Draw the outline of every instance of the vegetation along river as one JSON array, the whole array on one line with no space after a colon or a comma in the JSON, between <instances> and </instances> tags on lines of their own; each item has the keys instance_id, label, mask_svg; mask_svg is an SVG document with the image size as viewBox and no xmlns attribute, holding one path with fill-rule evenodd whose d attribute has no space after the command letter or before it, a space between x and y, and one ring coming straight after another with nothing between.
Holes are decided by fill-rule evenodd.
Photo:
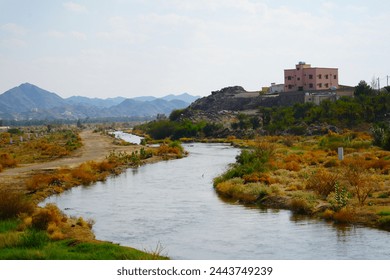
<instances>
[{"instance_id":1,"label":"vegetation along river","mask_svg":"<svg viewBox=\"0 0 390 280\"><path fill-rule=\"evenodd\" d=\"M95 220L94 230L97 239L110 241L144 250L154 251L159 245L165 249L161 252L173 259L390 259L390 233L374 229L357 227L342 227L318 220L296 216L285 210L260 209L256 207L249 207L223 201L213 190L212 179L223 172L230 163L234 162L239 150L223 144L203 144L198 143L183 145L190 155L186 158L145 165L135 169L129 169L120 175L87 187L74 188L58 196L49 197L44 203L56 203L65 213Z\"/></svg>"}]
</instances>

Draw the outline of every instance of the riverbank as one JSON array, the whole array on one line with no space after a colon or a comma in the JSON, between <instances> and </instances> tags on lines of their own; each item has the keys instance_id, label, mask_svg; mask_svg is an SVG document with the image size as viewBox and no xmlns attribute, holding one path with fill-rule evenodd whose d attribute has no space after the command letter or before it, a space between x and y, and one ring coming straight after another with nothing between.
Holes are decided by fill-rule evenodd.
<instances>
[{"instance_id":1,"label":"riverbank","mask_svg":"<svg viewBox=\"0 0 390 280\"><path fill-rule=\"evenodd\" d=\"M39 230L39 234L32 233L33 238L40 235L45 240L43 248L53 246L51 242L59 242L63 240L74 240L70 242L62 242L63 252L70 248L66 244L104 244L103 246L112 246L108 243L96 240L92 230L93 221L85 221L81 218L69 217L60 212L56 206L50 205L43 208L37 206L39 202L52 195L57 194L78 185L85 185L104 180L109 176L119 174L129 167L136 167L140 165L183 156L182 152L179 148L168 145L161 145L157 147L147 148L137 145L119 145L109 136L87 130L79 133L83 143L83 147L65 158L42 163L28 164L5 170L1 175L0 190L2 198L0 202L1 206L0 214L5 217L1 222L17 224L15 227L0 233L0 248L11 251L11 255L1 255L0 258L7 258L14 255L10 258L34 258L35 253L21 252L19 247L23 247L21 238L29 238L32 230ZM125 258L154 259L165 259L156 252L146 253L130 248L123 248L116 250L119 252L130 251L121 255ZM55 256L49 253L39 252L40 257L48 254L49 258L68 258L61 255ZM75 256L69 258L93 258L92 255L80 256ZM99 258L106 259L116 258L111 255L103 255ZM93 250L97 250L94 245L90 245ZM32 246L32 250L37 250L36 246ZM18 215L18 219L12 218Z\"/></svg>"},{"instance_id":2,"label":"riverbank","mask_svg":"<svg viewBox=\"0 0 390 280\"><path fill-rule=\"evenodd\" d=\"M244 148L235 165L221 176L215 179L214 184L216 190L220 195L234 199L243 204L256 204L262 207L288 209L296 213L324 219L337 223L356 224L390 230L390 152L372 146L372 140L370 135L363 133L348 132L343 134L330 133L324 136L303 137L291 136L273 136L263 137L253 141L235 140L236 144ZM338 160L337 147L344 147L344 160Z\"/></svg>"}]
</instances>

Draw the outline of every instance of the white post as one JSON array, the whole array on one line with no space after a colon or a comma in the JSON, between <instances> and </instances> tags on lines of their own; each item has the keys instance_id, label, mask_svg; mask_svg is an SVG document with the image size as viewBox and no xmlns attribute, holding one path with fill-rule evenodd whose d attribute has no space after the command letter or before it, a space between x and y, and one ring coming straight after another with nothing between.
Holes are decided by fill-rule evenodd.
<instances>
[{"instance_id":1,"label":"white post","mask_svg":"<svg viewBox=\"0 0 390 280\"><path fill-rule=\"evenodd\" d=\"M339 160L343 160L344 158L344 152L343 147L338 147L338 158Z\"/></svg>"}]
</instances>

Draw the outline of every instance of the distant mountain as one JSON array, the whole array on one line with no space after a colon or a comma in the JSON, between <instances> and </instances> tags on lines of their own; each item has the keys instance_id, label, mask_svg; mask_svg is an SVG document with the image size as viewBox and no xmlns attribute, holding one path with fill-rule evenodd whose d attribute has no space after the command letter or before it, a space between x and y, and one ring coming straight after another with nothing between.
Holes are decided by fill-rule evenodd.
<instances>
[{"instance_id":1,"label":"distant mountain","mask_svg":"<svg viewBox=\"0 0 390 280\"><path fill-rule=\"evenodd\" d=\"M151 96L143 96L132 98L133 99L139 101L152 101L158 99L162 99L167 101L178 100L183 101L189 104L190 104L201 97L199 96L193 96L187 93L182 93L184 94L175 95L171 94L160 98L158 98Z\"/></svg>"},{"instance_id":2,"label":"distant mountain","mask_svg":"<svg viewBox=\"0 0 390 280\"><path fill-rule=\"evenodd\" d=\"M186 93L179 95L169 95L162 98L158 98L150 96L146 96L127 99L120 97L103 99L78 96L74 96L64 99L52 92L47 91L29 83L26 83L9 90L0 95L0 119L18 120L73 119L96 118L135 117L153 117L159 114L164 114L169 115L172 110L186 108L192 101L199 98Z\"/></svg>"},{"instance_id":3,"label":"distant mountain","mask_svg":"<svg viewBox=\"0 0 390 280\"><path fill-rule=\"evenodd\" d=\"M168 101L176 100L180 100L190 104L200 98L200 96L193 96L187 93L182 93L184 94L176 95L171 94L166 96L160 98Z\"/></svg>"},{"instance_id":4,"label":"distant mountain","mask_svg":"<svg viewBox=\"0 0 390 280\"><path fill-rule=\"evenodd\" d=\"M115 111L118 116L124 116L129 115L146 117L144 116L155 116L158 114L166 114L166 115L170 114L172 110L186 108L189 104L183 101L177 100L168 101L161 99L155 99L151 101L140 101L132 99L127 99L123 101L123 102L116 106L111 107L110 110Z\"/></svg>"},{"instance_id":5,"label":"distant mountain","mask_svg":"<svg viewBox=\"0 0 390 280\"><path fill-rule=\"evenodd\" d=\"M38 87L29 83L25 83L11 89L0 95L0 112L7 113L19 113L29 111L37 111L41 109L47 109L55 107L65 106L67 104L66 101L56 94L45 90Z\"/></svg>"},{"instance_id":6,"label":"distant mountain","mask_svg":"<svg viewBox=\"0 0 390 280\"><path fill-rule=\"evenodd\" d=\"M152 101L158 98L151 96L141 96L139 97L130 98L137 101L143 101L141 102L146 101Z\"/></svg>"},{"instance_id":7,"label":"distant mountain","mask_svg":"<svg viewBox=\"0 0 390 280\"><path fill-rule=\"evenodd\" d=\"M64 99L70 104L79 104L90 105L95 106L101 108L109 108L109 107L117 105L124 101L127 98L121 97L109 98L105 99L97 98L91 98L80 96L74 96Z\"/></svg>"}]
</instances>

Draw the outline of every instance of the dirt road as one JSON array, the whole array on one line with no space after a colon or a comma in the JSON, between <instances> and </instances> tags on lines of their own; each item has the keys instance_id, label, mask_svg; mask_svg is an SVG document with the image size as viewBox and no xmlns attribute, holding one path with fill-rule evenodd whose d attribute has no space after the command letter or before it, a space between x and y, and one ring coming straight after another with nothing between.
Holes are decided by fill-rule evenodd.
<instances>
[{"instance_id":1,"label":"dirt road","mask_svg":"<svg viewBox=\"0 0 390 280\"><path fill-rule=\"evenodd\" d=\"M85 130L80 133L83 145L81 148L77 150L69 156L48 162L31 164L27 164L21 165L15 168L7 169L0 173L0 185L3 183L10 183L16 177L25 176L32 172L41 170L56 169L63 167L74 167L84 162L93 160L94 161L101 161L112 151L125 151L129 153L139 149L139 146L120 146L113 144L113 140L111 137L97 133L94 133L90 130Z\"/></svg>"}]
</instances>

